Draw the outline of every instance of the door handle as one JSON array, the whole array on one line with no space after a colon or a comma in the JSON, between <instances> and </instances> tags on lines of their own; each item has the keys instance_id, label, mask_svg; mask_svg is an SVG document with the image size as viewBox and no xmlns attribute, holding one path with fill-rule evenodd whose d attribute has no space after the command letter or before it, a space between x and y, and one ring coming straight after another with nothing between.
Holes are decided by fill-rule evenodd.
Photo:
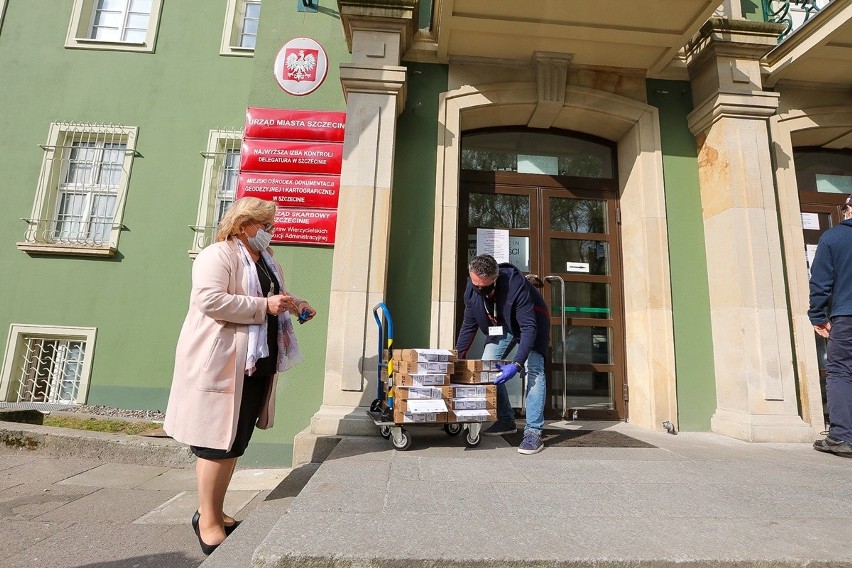
<instances>
[{"instance_id":1,"label":"door handle","mask_svg":"<svg viewBox=\"0 0 852 568\"><path fill-rule=\"evenodd\" d=\"M527 274L525 277L531 284L537 288L543 288L544 283L540 277L536 274Z\"/></svg>"},{"instance_id":2,"label":"door handle","mask_svg":"<svg viewBox=\"0 0 852 568\"><path fill-rule=\"evenodd\" d=\"M561 346L563 387L562 400L563 405L562 410L563 420L568 412L567 404L568 402L567 392L568 388L567 363L567 333L565 311L566 306L565 283L564 279L560 276L556 275L547 275L544 280L553 285L559 284L560 298L560 323L562 347Z\"/></svg>"}]
</instances>

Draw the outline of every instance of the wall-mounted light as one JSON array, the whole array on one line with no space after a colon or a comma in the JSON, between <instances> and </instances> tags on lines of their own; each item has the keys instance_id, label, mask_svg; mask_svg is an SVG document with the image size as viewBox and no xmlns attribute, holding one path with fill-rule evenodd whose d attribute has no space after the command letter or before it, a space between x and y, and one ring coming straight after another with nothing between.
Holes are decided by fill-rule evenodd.
<instances>
[{"instance_id":1,"label":"wall-mounted light","mask_svg":"<svg viewBox=\"0 0 852 568\"><path fill-rule=\"evenodd\" d=\"M297 12L317 12L318 8L319 0L296 0L297 4Z\"/></svg>"}]
</instances>

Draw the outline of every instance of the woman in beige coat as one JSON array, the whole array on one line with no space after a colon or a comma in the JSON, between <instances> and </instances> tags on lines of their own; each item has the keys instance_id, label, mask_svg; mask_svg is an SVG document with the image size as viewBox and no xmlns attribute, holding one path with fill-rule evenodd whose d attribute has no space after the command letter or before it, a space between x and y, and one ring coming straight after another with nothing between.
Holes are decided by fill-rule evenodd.
<instances>
[{"instance_id":1,"label":"woman in beige coat","mask_svg":"<svg viewBox=\"0 0 852 568\"><path fill-rule=\"evenodd\" d=\"M215 243L201 251L193 263L190 305L178 341L173 381L164 425L165 433L188 445L197 457L196 472L200 506L191 521L204 554L210 554L236 526L237 522L223 513L225 494L239 456L243 455L255 426L264 430L273 426L277 373L301 361L290 314L301 315L300 322L310 320L316 313L308 302L286 292L281 266L273 260L269 248L276 206L273 202L245 196L236 201L222 218L217 230Z\"/></svg>"}]
</instances>

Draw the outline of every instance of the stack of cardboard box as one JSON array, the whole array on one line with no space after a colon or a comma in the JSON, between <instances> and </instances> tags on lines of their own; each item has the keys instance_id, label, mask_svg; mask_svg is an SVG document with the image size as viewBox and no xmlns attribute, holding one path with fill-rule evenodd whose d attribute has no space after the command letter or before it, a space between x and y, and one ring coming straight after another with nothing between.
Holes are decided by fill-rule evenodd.
<instances>
[{"instance_id":1,"label":"stack of cardboard box","mask_svg":"<svg viewBox=\"0 0 852 568\"><path fill-rule=\"evenodd\" d=\"M385 386L394 389L393 418L394 423L447 423L447 410L446 401L449 394L449 383L450 375L453 371L456 358L455 352L449 350L431 349L401 349L390 352L392 357L388 364L388 368L392 375Z\"/></svg>"},{"instance_id":2,"label":"stack of cardboard box","mask_svg":"<svg viewBox=\"0 0 852 568\"><path fill-rule=\"evenodd\" d=\"M492 421L496 419L496 388L492 381L500 372L500 365L506 361L456 360L456 351L435 349L396 349L383 353L390 376L384 377L386 401L388 392L393 387L393 423L448 423Z\"/></svg>"},{"instance_id":3,"label":"stack of cardboard box","mask_svg":"<svg viewBox=\"0 0 852 568\"><path fill-rule=\"evenodd\" d=\"M451 378L451 396L447 403L449 409L448 422L481 422L492 421L496 419L496 387L492 381L500 374L500 365L506 361L466 360L457 360Z\"/></svg>"}]
</instances>

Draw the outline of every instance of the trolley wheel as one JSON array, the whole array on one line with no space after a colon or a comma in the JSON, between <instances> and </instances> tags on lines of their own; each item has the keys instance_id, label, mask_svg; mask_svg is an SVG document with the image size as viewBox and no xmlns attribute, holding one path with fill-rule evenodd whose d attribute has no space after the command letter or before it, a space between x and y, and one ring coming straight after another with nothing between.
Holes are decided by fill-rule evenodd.
<instances>
[{"instance_id":1,"label":"trolley wheel","mask_svg":"<svg viewBox=\"0 0 852 568\"><path fill-rule=\"evenodd\" d=\"M391 435L391 431L389 426L380 426L380 434L385 440L389 439Z\"/></svg>"},{"instance_id":2,"label":"trolley wheel","mask_svg":"<svg viewBox=\"0 0 852 568\"><path fill-rule=\"evenodd\" d=\"M478 446L481 440L480 434L478 430L475 433L470 430L472 429L466 429L465 442L468 447L474 447Z\"/></svg>"},{"instance_id":3,"label":"trolley wheel","mask_svg":"<svg viewBox=\"0 0 852 568\"><path fill-rule=\"evenodd\" d=\"M443 426L445 433L451 436L455 436L462 432L462 425L457 423L450 423Z\"/></svg>"},{"instance_id":4,"label":"trolley wheel","mask_svg":"<svg viewBox=\"0 0 852 568\"><path fill-rule=\"evenodd\" d=\"M379 399L374 399L370 406L370 410L373 412L380 412L382 409L382 401Z\"/></svg>"},{"instance_id":5,"label":"trolley wheel","mask_svg":"<svg viewBox=\"0 0 852 568\"><path fill-rule=\"evenodd\" d=\"M412 437L410 433L404 428L400 428L398 435L392 432L390 433L392 434L390 439L394 448L399 451L403 451L407 450L410 446L412 441Z\"/></svg>"}]
</instances>

